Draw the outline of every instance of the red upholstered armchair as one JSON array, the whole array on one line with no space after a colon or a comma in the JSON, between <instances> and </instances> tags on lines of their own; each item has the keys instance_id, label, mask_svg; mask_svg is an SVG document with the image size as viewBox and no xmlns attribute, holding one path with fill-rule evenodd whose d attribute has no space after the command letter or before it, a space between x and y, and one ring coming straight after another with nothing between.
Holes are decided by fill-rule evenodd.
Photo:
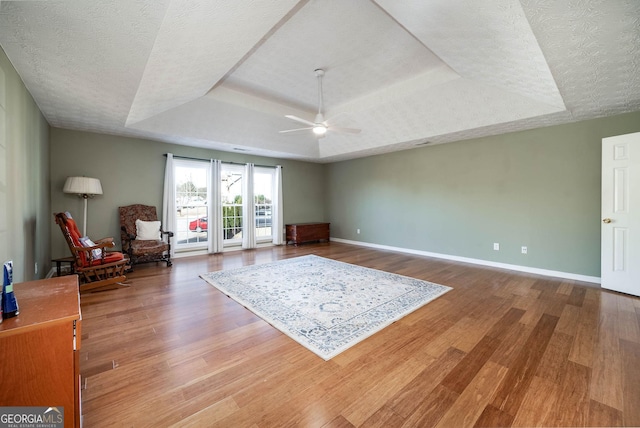
<instances>
[{"instance_id":1,"label":"red upholstered armchair","mask_svg":"<svg viewBox=\"0 0 640 428\"><path fill-rule=\"evenodd\" d=\"M168 267L172 265L170 252L171 244L171 238L175 235L171 232L162 230L162 226L157 217L156 207L139 204L129 205L130 206L119 207L122 247L123 251L127 253L131 261L131 265L140 263L164 261Z\"/></svg>"},{"instance_id":2,"label":"red upholstered armchair","mask_svg":"<svg viewBox=\"0 0 640 428\"><path fill-rule=\"evenodd\" d=\"M115 246L113 238L104 238L94 242L88 238L81 235L73 218L65 213L54 214L56 222L60 227L74 259L73 271L79 275L81 292L88 291L97 291L123 287L126 279L124 273L129 267L129 258L119 252L106 251Z\"/></svg>"}]
</instances>

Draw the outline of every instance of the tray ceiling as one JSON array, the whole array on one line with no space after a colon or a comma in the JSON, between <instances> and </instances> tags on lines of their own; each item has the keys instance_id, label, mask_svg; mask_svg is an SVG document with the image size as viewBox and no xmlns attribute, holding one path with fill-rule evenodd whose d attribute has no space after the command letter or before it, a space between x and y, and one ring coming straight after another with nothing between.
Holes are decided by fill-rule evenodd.
<instances>
[{"instance_id":1,"label":"tray ceiling","mask_svg":"<svg viewBox=\"0 0 640 428\"><path fill-rule=\"evenodd\" d=\"M426 142L436 144L640 110L640 4L637 0L579 1L534 0L482 2L471 0L308 0L236 1L186 0L76 0L0 1L0 43L50 124L56 127L154 139L167 142L228 151L240 150L258 155L328 162L411 148ZM363 129L358 135L330 133L318 141L310 131L284 134L277 131L300 127L283 115L292 114L312 121L317 111L316 68L324 68L324 113L332 125Z\"/></svg>"}]
</instances>

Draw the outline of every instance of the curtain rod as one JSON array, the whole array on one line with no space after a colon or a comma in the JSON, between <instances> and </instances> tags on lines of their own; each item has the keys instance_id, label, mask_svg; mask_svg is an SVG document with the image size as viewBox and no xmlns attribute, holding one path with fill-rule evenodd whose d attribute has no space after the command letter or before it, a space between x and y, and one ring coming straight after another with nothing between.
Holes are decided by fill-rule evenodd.
<instances>
[{"instance_id":1,"label":"curtain rod","mask_svg":"<svg viewBox=\"0 0 640 428\"><path fill-rule=\"evenodd\" d=\"M199 158L184 156L177 155L173 155L174 158L183 159L193 160L198 161L208 162L211 160L209 159ZM220 162L225 164L240 165L247 165L244 163L235 162L229 161L222 161ZM253 165L259 167L275 168L278 166L280 166L281 168L285 168L281 166L279 165L263 165L255 164ZM167 157L167 153L162 156Z\"/></svg>"}]
</instances>

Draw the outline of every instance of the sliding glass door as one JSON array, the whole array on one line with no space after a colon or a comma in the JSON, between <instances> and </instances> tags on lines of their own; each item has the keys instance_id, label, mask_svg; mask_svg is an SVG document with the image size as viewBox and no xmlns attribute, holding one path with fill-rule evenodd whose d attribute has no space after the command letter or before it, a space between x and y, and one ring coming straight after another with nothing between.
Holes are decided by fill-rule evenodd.
<instances>
[{"instance_id":1,"label":"sliding glass door","mask_svg":"<svg viewBox=\"0 0 640 428\"><path fill-rule=\"evenodd\" d=\"M272 242L273 238L272 225L272 206L273 202L275 169L267 167L255 167L254 182L248 183L244 176L244 166L232 164L223 164L221 177L222 183L223 229L224 242L225 246L241 245L243 229L249 227L255 228L258 243ZM255 223L251 225L244 224L243 211L242 188L247 185L252 185L254 190L253 208L255 212Z\"/></svg>"},{"instance_id":2,"label":"sliding glass door","mask_svg":"<svg viewBox=\"0 0 640 428\"><path fill-rule=\"evenodd\" d=\"M242 191L244 184L244 167L240 165L228 164L223 164L221 170L222 219L223 237L224 246L228 246L241 245L242 239L243 221Z\"/></svg>"}]
</instances>

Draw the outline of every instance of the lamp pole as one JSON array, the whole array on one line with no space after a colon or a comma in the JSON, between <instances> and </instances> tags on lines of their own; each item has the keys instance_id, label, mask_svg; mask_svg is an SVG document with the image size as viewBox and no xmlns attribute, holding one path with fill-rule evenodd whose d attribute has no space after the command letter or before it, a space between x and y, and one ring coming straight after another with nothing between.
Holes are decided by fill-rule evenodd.
<instances>
[{"instance_id":1,"label":"lamp pole","mask_svg":"<svg viewBox=\"0 0 640 428\"><path fill-rule=\"evenodd\" d=\"M83 236L87 236L86 228L87 226L87 213L88 201L89 195L87 194L83 194L82 197L84 200L84 207L83 226Z\"/></svg>"}]
</instances>

